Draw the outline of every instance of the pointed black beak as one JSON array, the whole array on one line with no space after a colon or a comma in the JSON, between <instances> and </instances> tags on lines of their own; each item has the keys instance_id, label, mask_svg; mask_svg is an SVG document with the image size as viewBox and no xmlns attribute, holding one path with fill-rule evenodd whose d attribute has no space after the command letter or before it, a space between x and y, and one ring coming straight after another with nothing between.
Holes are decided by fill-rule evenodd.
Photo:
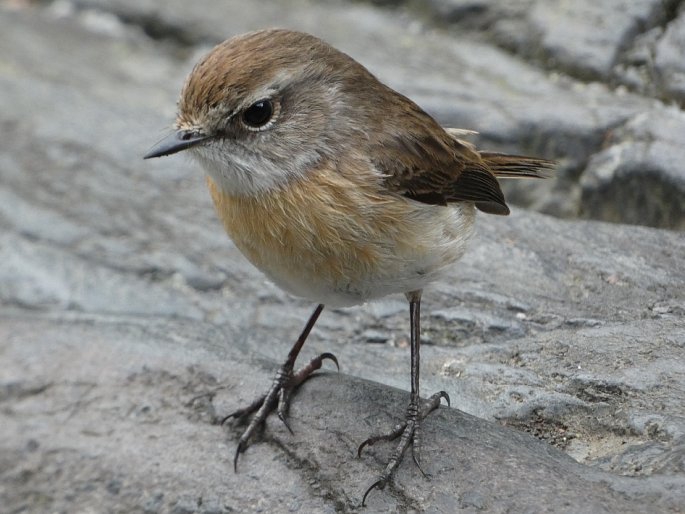
<instances>
[{"instance_id":1,"label":"pointed black beak","mask_svg":"<svg viewBox=\"0 0 685 514\"><path fill-rule=\"evenodd\" d=\"M155 145L143 158L146 159L170 155L190 148L210 139L210 136L191 130L179 130L166 137Z\"/></svg>"}]
</instances>

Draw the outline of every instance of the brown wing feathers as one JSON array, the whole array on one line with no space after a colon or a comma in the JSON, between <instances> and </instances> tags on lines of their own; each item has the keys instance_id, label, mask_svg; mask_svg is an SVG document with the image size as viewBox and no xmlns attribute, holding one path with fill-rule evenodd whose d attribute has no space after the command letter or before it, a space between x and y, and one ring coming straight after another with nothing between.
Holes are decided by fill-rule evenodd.
<instances>
[{"instance_id":1,"label":"brown wing feathers","mask_svg":"<svg viewBox=\"0 0 685 514\"><path fill-rule=\"evenodd\" d=\"M406 157L400 162L381 161L375 164L389 176L385 184L391 189L401 193L414 200L429 204L446 205L451 202L470 201L481 211L492 214L506 215L510 212L496 177L507 178L542 178L550 176L555 162L536 158L488 152L479 152L469 143L463 142L453 137L442 139L432 134L422 140L416 139L407 139L395 140L393 144L402 148L402 152L393 154Z\"/></svg>"},{"instance_id":2,"label":"brown wing feathers","mask_svg":"<svg viewBox=\"0 0 685 514\"><path fill-rule=\"evenodd\" d=\"M385 184L388 189L423 203L441 205L463 201L473 202L478 209L487 213L505 215L510 212L496 177L526 177L542 178L550 175L555 165L552 161L529 157L478 151L474 145L458 138L469 132L457 129L444 128L415 104L398 93L393 92L401 102L403 108L392 111L402 114L386 122L393 129L377 133L378 138L368 155L375 155L374 166L386 176Z\"/></svg>"}]
</instances>

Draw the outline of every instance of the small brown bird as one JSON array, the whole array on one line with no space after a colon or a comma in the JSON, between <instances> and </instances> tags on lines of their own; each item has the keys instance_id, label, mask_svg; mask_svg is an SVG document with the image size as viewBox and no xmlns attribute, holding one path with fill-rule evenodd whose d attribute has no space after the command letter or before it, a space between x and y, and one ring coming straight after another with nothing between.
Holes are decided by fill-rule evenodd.
<instances>
[{"instance_id":1,"label":"small brown bird","mask_svg":"<svg viewBox=\"0 0 685 514\"><path fill-rule=\"evenodd\" d=\"M326 358L338 362L331 353L322 354L294 373L295 360L324 306L350 306L395 293L404 293L409 301L411 336L411 392L405 420L388 434L368 438L358 449L382 441L400 439L385 469L364 494L362 504L371 490L386 486L410 445L420 469L419 426L424 417L449 398L443 390L423 402L419 394L420 300L423 287L439 279L462 255L472 231L476 210L503 216L509 212L496 177L545 177L555 165L549 160L480 151L457 138L469 131L443 128L412 101L377 80L364 66L314 36L276 28L237 36L218 45L194 67L182 90L174 132L154 147L144 158L160 157L187 149L205 169L211 197L227 232L241 252L283 290L318 304L267 393L225 419L254 415L238 442L234 464L257 428L274 409L285 424L290 395Z\"/></svg>"}]
</instances>

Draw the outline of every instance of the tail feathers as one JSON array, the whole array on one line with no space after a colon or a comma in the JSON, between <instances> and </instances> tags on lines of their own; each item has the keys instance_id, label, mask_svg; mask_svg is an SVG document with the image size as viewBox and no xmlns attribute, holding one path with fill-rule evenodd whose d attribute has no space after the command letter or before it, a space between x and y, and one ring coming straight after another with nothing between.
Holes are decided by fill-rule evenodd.
<instances>
[{"instance_id":1,"label":"tail feathers","mask_svg":"<svg viewBox=\"0 0 685 514\"><path fill-rule=\"evenodd\" d=\"M549 178L553 176L556 165L555 161L532 157L511 155L493 152L480 152L480 155L490 170L499 178Z\"/></svg>"},{"instance_id":2,"label":"tail feathers","mask_svg":"<svg viewBox=\"0 0 685 514\"><path fill-rule=\"evenodd\" d=\"M512 155L495 152L480 152L473 143L460 139L463 137L468 137L479 133L470 130L453 128L443 128L456 142L474 152L477 152L491 171L499 178L551 178L554 174L555 167L557 162L540 158Z\"/></svg>"}]
</instances>

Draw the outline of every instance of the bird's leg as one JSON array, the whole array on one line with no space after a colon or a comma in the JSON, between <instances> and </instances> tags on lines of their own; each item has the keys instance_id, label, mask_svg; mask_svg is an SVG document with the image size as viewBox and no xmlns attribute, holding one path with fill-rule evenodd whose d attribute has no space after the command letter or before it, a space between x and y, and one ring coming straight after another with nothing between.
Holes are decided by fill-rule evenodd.
<instances>
[{"instance_id":1,"label":"bird's leg","mask_svg":"<svg viewBox=\"0 0 685 514\"><path fill-rule=\"evenodd\" d=\"M358 449L359 457L364 447L372 445L380 441L392 441L399 438L399 442L392 453L386 467L376 480L366 491L363 497L362 504L363 506L369 493L375 488L382 489L387 485L399 465L407 448L411 445L413 460L423 475L427 476L421 467L420 453L421 449L421 436L420 423L428 414L439 407L441 399L445 399L449 407L450 401L446 392L442 391L434 394L423 404L419 394L419 360L420 338L420 308L421 290L406 294L410 303L411 347L411 386L410 401L406 413L405 420L394 427L390 433L370 437L361 444Z\"/></svg>"},{"instance_id":2,"label":"bird's leg","mask_svg":"<svg viewBox=\"0 0 685 514\"><path fill-rule=\"evenodd\" d=\"M276 409L279 418L292 434L292 431L287 421L288 408L292 393L295 389L310 377L313 372L321 368L323 360L330 359L338 366L338 361L332 353L324 353L314 358L296 372L293 371L296 359L305 341L323 309L325 305L319 304L310 317L305 327L290 351L285 362L279 369L275 375L271 386L265 394L259 397L246 407L237 410L226 416L221 423L223 424L232 418L240 419L255 413L239 439L234 459L234 468L237 472L237 463L239 456L247 447L249 440L259 426L263 425L268 415Z\"/></svg>"}]
</instances>

